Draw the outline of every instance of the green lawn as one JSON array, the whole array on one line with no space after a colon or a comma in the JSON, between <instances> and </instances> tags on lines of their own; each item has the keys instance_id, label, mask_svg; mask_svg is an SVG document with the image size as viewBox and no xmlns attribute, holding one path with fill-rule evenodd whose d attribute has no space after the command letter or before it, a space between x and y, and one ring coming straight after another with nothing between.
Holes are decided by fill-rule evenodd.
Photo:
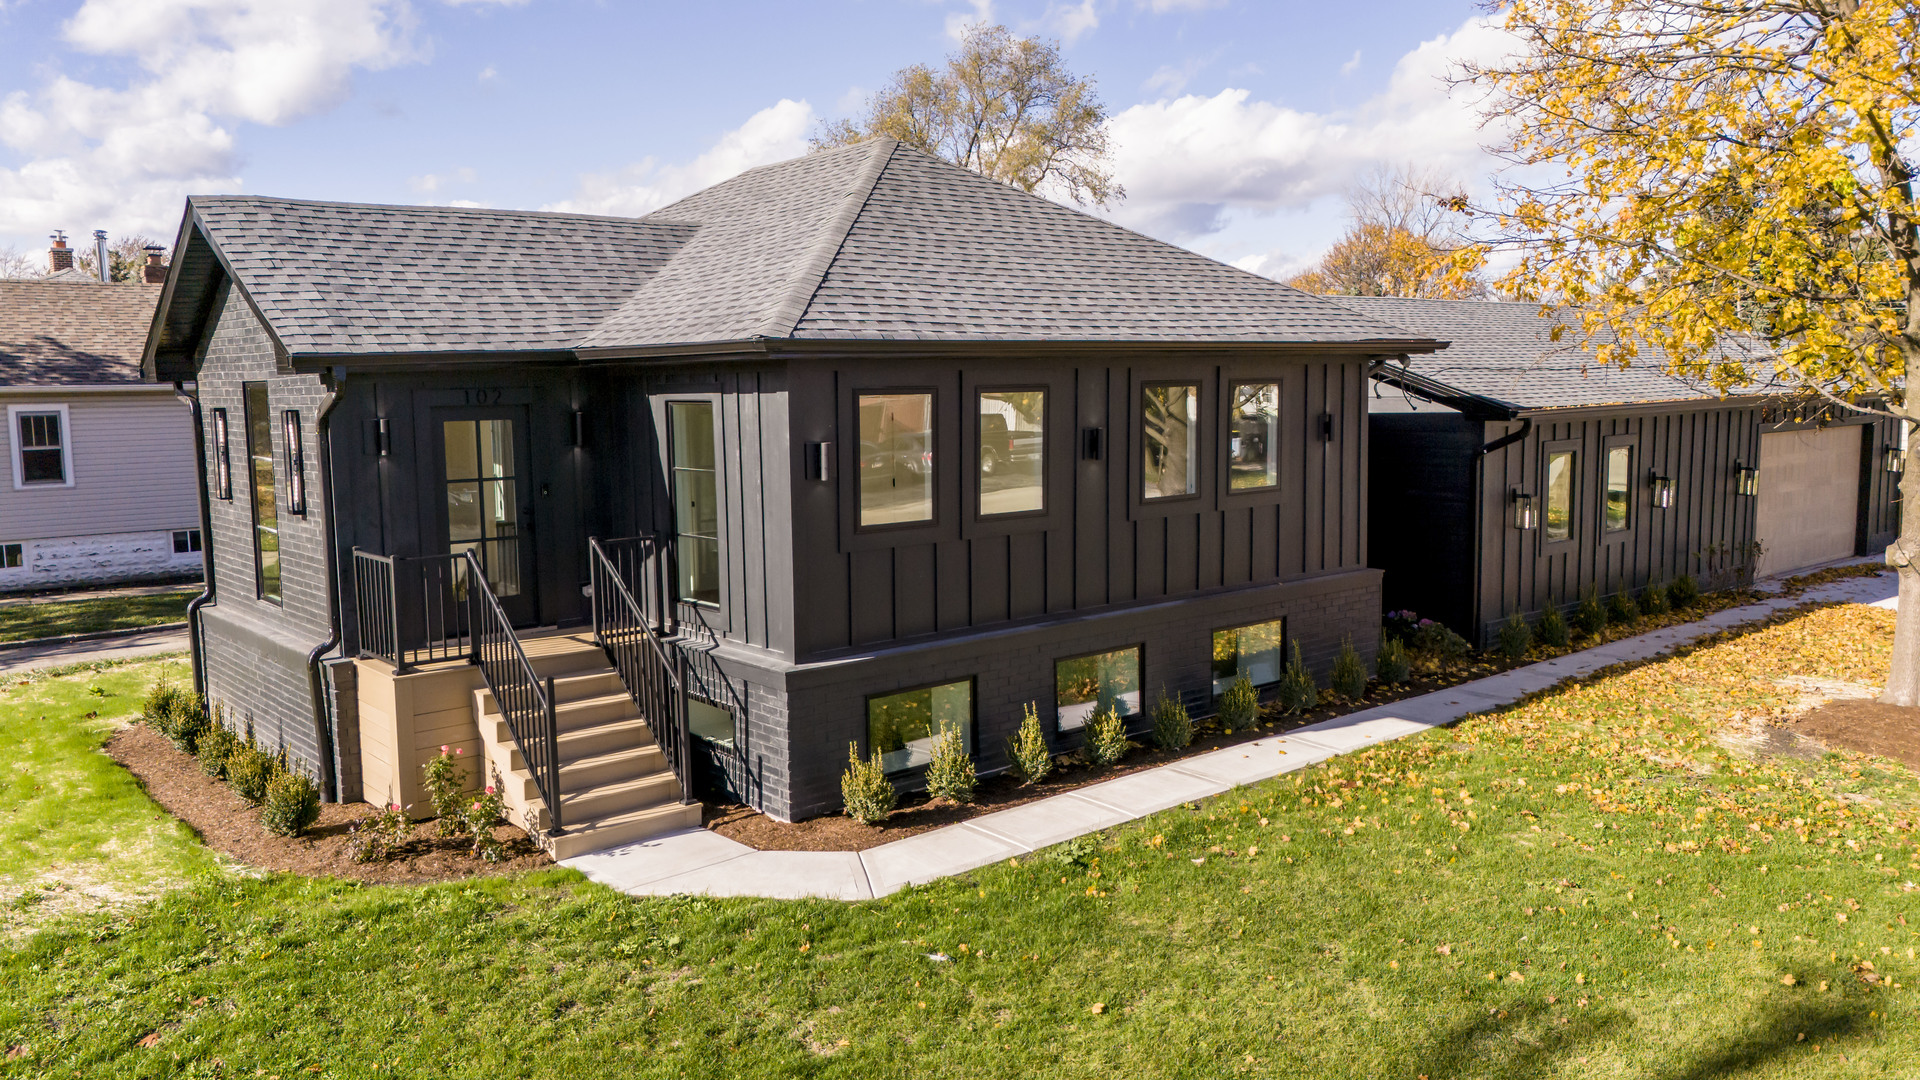
<instances>
[{"instance_id":1,"label":"green lawn","mask_svg":"<svg viewBox=\"0 0 1920 1080\"><path fill-rule=\"evenodd\" d=\"M52 601L0 605L0 641L15 641L55 636L137 628L184 621L187 604L199 590L193 589L154 595L97 597L71 601Z\"/></svg>"},{"instance_id":2,"label":"green lawn","mask_svg":"<svg viewBox=\"0 0 1920 1080\"><path fill-rule=\"evenodd\" d=\"M0 1076L833 1077L1682 1077L1909 1076L1920 1049L1920 907L1916 777L1903 768L1850 757L1753 759L1721 742L1725 733L1796 698L1787 676L1871 682L1886 659L1892 613L1847 607L1825 610L1676 658L1570 688L1501 713L1161 814L1111 833L868 904L624 898L563 871L414 889L299 879L203 876L130 914L72 916L0 957Z\"/></svg>"}]
</instances>

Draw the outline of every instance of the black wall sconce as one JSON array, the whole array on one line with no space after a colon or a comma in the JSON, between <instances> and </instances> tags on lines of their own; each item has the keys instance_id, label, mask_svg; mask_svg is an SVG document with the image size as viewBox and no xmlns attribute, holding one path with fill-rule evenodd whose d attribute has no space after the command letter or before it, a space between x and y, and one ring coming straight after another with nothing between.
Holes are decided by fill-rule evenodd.
<instances>
[{"instance_id":1,"label":"black wall sconce","mask_svg":"<svg viewBox=\"0 0 1920 1080\"><path fill-rule=\"evenodd\" d=\"M575 449L585 447L586 421L586 416L583 410L573 410L571 417L571 435L572 445Z\"/></svg>"},{"instance_id":2,"label":"black wall sconce","mask_svg":"<svg viewBox=\"0 0 1920 1080\"><path fill-rule=\"evenodd\" d=\"M1512 489L1510 497L1513 508L1513 526L1518 530L1526 531L1536 528L1535 498L1530 494L1517 489Z\"/></svg>"},{"instance_id":3,"label":"black wall sconce","mask_svg":"<svg viewBox=\"0 0 1920 1080\"><path fill-rule=\"evenodd\" d=\"M1901 447L1893 444L1885 448L1883 452L1883 467L1886 472L1895 476L1903 474L1905 454Z\"/></svg>"},{"instance_id":4,"label":"black wall sconce","mask_svg":"<svg viewBox=\"0 0 1920 1080\"><path fill-rule=\"evenodd\" d=\"M1334 437L1334 414L1322 412L1319 419L1319 431L1321 440L1331 442Z\"/></svg>"},{"instance_id":5,"label":"black wall sconce","mask_svg":"<svg viewBox=\"0 0 1920 1080\"><path fill-rule=\"evenodd\" d=\"M1756 467L1746 465L1743 461L1736 461L1735 465L1736 485L1736 494L1743 496L1755 496L1757 492L1757 479L1758 471Z\"/></svg>"},{"instance_id":6,"label":"black wall sconce","mask_svg":"<svg viewBox=\"0 0 1920 1080\"><path fill-rule=\"evenodd\" d=\"M1673 484L1670 477L1655 473L1650 476L1649 481L1653 507L1664 510L1670 509L1672 505Z\"/></svg>"},{"instance_id":7,"label":"black wall sconce","mask_svg":"<svg viewBox=\"0 0 1920 1080\"><path fill-rule=\"evenodd\" d=\"M383 416L369 421L374 453L381 457L390 457L391 446L389 420Z\"/></svg>"},{"instance_id":8,"label":"black wall sconce","mask_svg":"<svg viewBox=\"0 0 1920 1080\"><path fill-rule=\"evenodd\" d=\"M807 480L826 482L832 480L833 443L829 441L807 442L805 449L805 471Z\"/></svg>"},{"instance_id":9,"label":"black wall sconce","mask_svg":"<svg viewBox=\"0 0 1920 1080\"><path fill-rule=\"evenodd\" d=\"M1103 454L1103 430L1100 426L1082 428L1081 434L1081 456L1083 460L1094 461L1102 460Z\"/></svg>"},{"instance_id":10,"label":"black wall sconce","mask_svg":"<svg viewBox=\"0 0 1920 1080\"><path fill-rule=\"evenodd\" d=\"M304 453L301 438L301 428L298 410L289 409L283 411L283 438L286 449L286 457L288 476L287 496L289 513L297 516L306 514L304 479Z\"/></svg>"}]
</instances>

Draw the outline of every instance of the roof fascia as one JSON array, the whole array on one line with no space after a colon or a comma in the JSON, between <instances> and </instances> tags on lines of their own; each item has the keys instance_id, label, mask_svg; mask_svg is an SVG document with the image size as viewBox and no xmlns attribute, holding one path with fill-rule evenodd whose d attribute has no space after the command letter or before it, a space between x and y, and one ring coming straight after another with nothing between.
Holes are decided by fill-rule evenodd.
<instances>
[{"instance_id":1,"label":"roof fascia","mask_svg":"<svg viewBox=\"0 0 1920 1080\"><path fill-rule=\"evenodd\" d=\"M291 353L270 321L247 289L242 279L213 237L212 233L200 216L198 208L190 198L188 206L192 222L199 231L230 281L267 334L272 345L278 365L284 368L290 365Z\"/></svg>"},{"instance_id":2,"label":"roof fascia","mask_svg":"<svg viewBox=\"0 0 1920 1080\"><path fill-rule=\"evenodd\" d=\"M31 396L35 397L52 396L67 397L79 395L94 396L121 394L150 395L165 394L171 396L174 392L171 384L148 382L137 382L76 384L0 384L0 397Z\"/></svg>"},{"instance_id":3,"label":"roof fascia","mask_svg":"<svg viewBox=\"0 0 1920 1080\"><path fill-rule=\"evenodd\" d=\"M1519 418L1525 410L1520 406L1497 399L1471 393L1419 375L1404 367L1385 367L1373 373L1373 377L1424 399L1456 410L1473 420L1492 421L1507 421Z\"/></svg>"},{"instance_id":4,"label":"roof fascia","mask_svg":"<svg viewBox=\"0 0 1920 1080\"><path fill-rule=\"evenodd\" d=\"M845 193L833 217L797 265L769 315L764 336L771 338L789 338L805 315L831 267L844 247L847 237L868 204L872 194L899 147L898 141L890 138L876 139L851 190Z\"/></svg>"},{"instance_id":5,"label":"roof fascia","mask_svg":"<svg viewBox=\"0 0 1920 1080\"><path fill-rule=\"evenodd\" d=\"M1373 340L1342 342L1317 342L1094 340L986 339L966 340L888 339L785 339L768 343L771 351L780 356L823 358L842 356L860 358L895 355L952 356L978 356L987 351L999 355L1025 355L1059 357L1109 356L1118 353L1170 353L1208 355L1229 352L1260 352L1302 357L1335 355L1371 358L1399 358L1410 352L1429 352L1445 346L1440 342L1393 340Z\"/></svg>"},{"instance_id":6,"label":"roof fascia","mask_svg":"<svg viewBox=\"0 0 1920 1080\"><path fill-rule=\"evenodd\" d=\"M140 364L142 377L149 380L157 380L158 348L167 313L177 292L181 272L185 261L183 257L193 229L193 217L190 203L183 215L173 248L174 256L152 317Z\"/></svg>"},{"instance_id":7,"label":"roof fascia","mask_svg":"<svg viewBox=\"0 0 1920 1080\"><path fill-rule=\"evenodd\" d=\"M1723 397L1678 398L1654 401L1570 406L1524 408L1517 415L1521 417L1545 418L1550 417L1583 418L1596 415L1619 416L1633 416L1690 411L1754 407L1764 403L1770 395L1740 395Z\"/></svg>"},{"instance_id":8,"label":"roof fascia","mask_svg":"<svg viewBox=\"0 0 1920 1080\"><path fill-rule=\"evenodd\" d=\"M290 367L297 373L324 373L341 367L349 372L410 371L432 371L518 364L548 366L570 365L578 362L578 357L573 350L509 350L493 351L467 350L433 352L427 351L374 353L329 353L313 352L294 354L290 357Z\"/></svg>"}]
</instances>

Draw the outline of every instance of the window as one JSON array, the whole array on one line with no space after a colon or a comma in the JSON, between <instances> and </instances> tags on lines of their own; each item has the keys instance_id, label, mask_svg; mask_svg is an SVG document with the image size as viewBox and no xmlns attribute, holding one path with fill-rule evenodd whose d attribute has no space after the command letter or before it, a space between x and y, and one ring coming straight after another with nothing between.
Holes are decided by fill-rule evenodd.
<instances>
[{"instance_id":1,"label":"window","mask_svg":"<svg viewBox=\"0 0 1920 1080\"><path fill-rule=\"evenodd\" d=\"M278 604L282 600L275 457L271 444L271 416L268 399L268 388L265 382L243 383L243 402L250 472L257 597Z\"/></svg>"},{"instance_id":2,"label":"window","mask_svg":"<svg viewBox=\"0 0 1920 1080\"><path fill-rule=\"evenodd\" d=\"M1626 530L1630 524L1631 468L1632 449L1628 446L1608 447L1606 460L1604 528L1609 532Z\"/></svg>"},{"instance_id":3,"label":"window","mask_svg":"<svg viewBox=\"0 0 1920 1080\"><path fill-rule=\"evenodd\" d=\"M9 412L14 440L14 482L16 487L45 485L69 487L72 483L69 448L67 444L68 417L65 405L42 407L9 407Z\"/></svg>"},{"instance_id":4,"label":"window","mask_svg":"<svg viewBox=\"0 0 1920 1080\"><path fill-rule=\"evenodd\" d=\"M930 392L901 394L860 394L857 399L858 423L860 438L860 527L926 522L933 519L933 463L932 430L933 396Z\"/></svg>"},{"instance_id":5,"label":"window","mask_svg":"<svg viewBox=\"0 0 1920 1080\"><path fill-rule=\"evenodd\" d=\"M973 755L973 687L971 679L868 698L869 750L880 752L883 769L889 774L925 766L930 762L934 739L947 730L960 731L966 754Z\"/></svg>"},{"instance_id":6,"label":"window","mask_svg":"<svg viewBox=\"0 0 1920 1080\"><path fill-rule=\"evenodd\" d=\"M1198 463L1198 386L1188 385L1149 385L1142 391L1143 500L1195 495L1198 489L1197 467Z\"/></svg>"},{"instance_id":7,"label":"window","mask_svg":"<svg viewBox=\"0 0 1920 1080\"><path fill-rule=\"evenodd\" d=\"M1122 717L1138 715L1140 707L1140 648L1134 647L1063 660L1056 662L1056 703L1058 711L1058 727L1061 731L1080 729L1099 708L1112 705Z\"/></svg>"},{"instance_id":8,"label":"window","mask_svg":"<svg viewBox=\"0 0 1920 1080\"><path fill-rule=\"evenodd\" d=\"M1547 466L1545 538L1548 542L1569 540L1572 533L1575 464L1576 454L1572 451L1555 451L1547 454Z\"/></svg>"},{"instance_id":9,"label":"window","mask_svg":"<svg viewBox=\"0 0 1920 1080\"><path fill-rule=\"evenodd\" d=\"M1254 490L1277 487L1279 483L1279 385L1275 383L1245 383L1232 386L1232 408L1229 450L1229 489L1233 491Z\"/></svg>"},{"instance_id":10,"label":"window","mask_svg":"<svg viewBox=\"0 0 1920 1080\"><path fill-rule=\"evenodd\" d=\"M177 530L172 532L172 546L175 554L184 554L202 551L201 531L197 529Z\"/></svg>"},{"instance_id":11,"label":"window","mask_svg":"<svg viewBox=\"0 0 1920 1080\"><path fill-rule=\"evenodd\" d=\"M289 409L283 412L283 438L287 462L287 500L289 514L304 515L306 511L304 480L304 455L299 414L298 410Z\"/></svg>"},{"instance_id":12,"label":"window","mask_svg":"<svg viewBox=\"0 0 1920 1080\"><path fill-rule=\"evenodd\" d=\"M1275 620L1257 624L1213 632L1213 692L1216 697L1221 695L1242 675L1246 675L1256 687L1279 681L1283 664L1285 628L1284 620Z\"/></svg>"},{"instance_id":13,"label":"window","mask_svg":"<svg viewBox=\"0 0 1920 1080\"><path fill-rule=\"evenodd\" d=\"M23 564L23 545L19 543L0 544L0 569L19 569Z\"/></svg>"},{"instance_id":14,"label":"window","mask_svg":"<svg viewBox=\"0 0 1920 1080\"><path fill-rule=\"evenodd\" d=\"M226 408L212 410L213 430L213 475L211 480L212 496L217 499L232 500L231 472L229 448L228 415Z\"/></svg>"},{"instance_id":15,"label":"window","mask_svg":"<svg viewBox=\"0 0 1920 1080\"><path fill-rule=\"evenodd\" d=\"M519 542L520 494L517 473L516 435L511 418L442 421L448 552L455 555L470 551L478 561L497 598L521 595L523 555Z\"/></svg>"},{"instance_id":16,"label":"window","mask_svg":"<svg viewBox=\"0 0 1920 1080\"><path fill-rule=\"evenodd\" d=\"M713 403L705 401L669 402L669 459L674 506L675 560L678 566L678 598L685 602L718 606L720 590L716 445Z\"/></svg>"},{"instance_id":17,"label":"window","mask_svg":"<svg viewBox=\"0 0 1920 1080\"><path fill-rule=\"evenodd\" d=\"M979 513L983 516L1044 511L1044 428L1045 390L982 392L979 396Z\"/></svg>"},{"instance_id":18,"label":"window","mask_svg":"<svg viewBox=\"0 0 1920 1080\"><path fill-rule=\"evenodd\" d=\"M694 736L723 748L730 748L734 745L735 729L732 713L726 708L689 696L685 699L689 732Z\"/></svg>"}]
</instances>

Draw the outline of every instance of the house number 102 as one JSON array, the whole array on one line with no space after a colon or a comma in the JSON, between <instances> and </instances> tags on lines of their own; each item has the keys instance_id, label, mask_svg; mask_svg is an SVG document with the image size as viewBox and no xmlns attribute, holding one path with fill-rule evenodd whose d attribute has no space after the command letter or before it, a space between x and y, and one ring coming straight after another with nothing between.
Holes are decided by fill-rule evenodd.
<instances>
[{"instance_id":1,"label":"house number 102","mask_svg":"<svg viewBox=\"0 0 1920 1080\"><path fill-rule=\"evenodd\" d=\"M503 391L499 389L468 389L463 391L467 405L493 405L501 402L503 395Z\"/></svg>"}]
</instances>

